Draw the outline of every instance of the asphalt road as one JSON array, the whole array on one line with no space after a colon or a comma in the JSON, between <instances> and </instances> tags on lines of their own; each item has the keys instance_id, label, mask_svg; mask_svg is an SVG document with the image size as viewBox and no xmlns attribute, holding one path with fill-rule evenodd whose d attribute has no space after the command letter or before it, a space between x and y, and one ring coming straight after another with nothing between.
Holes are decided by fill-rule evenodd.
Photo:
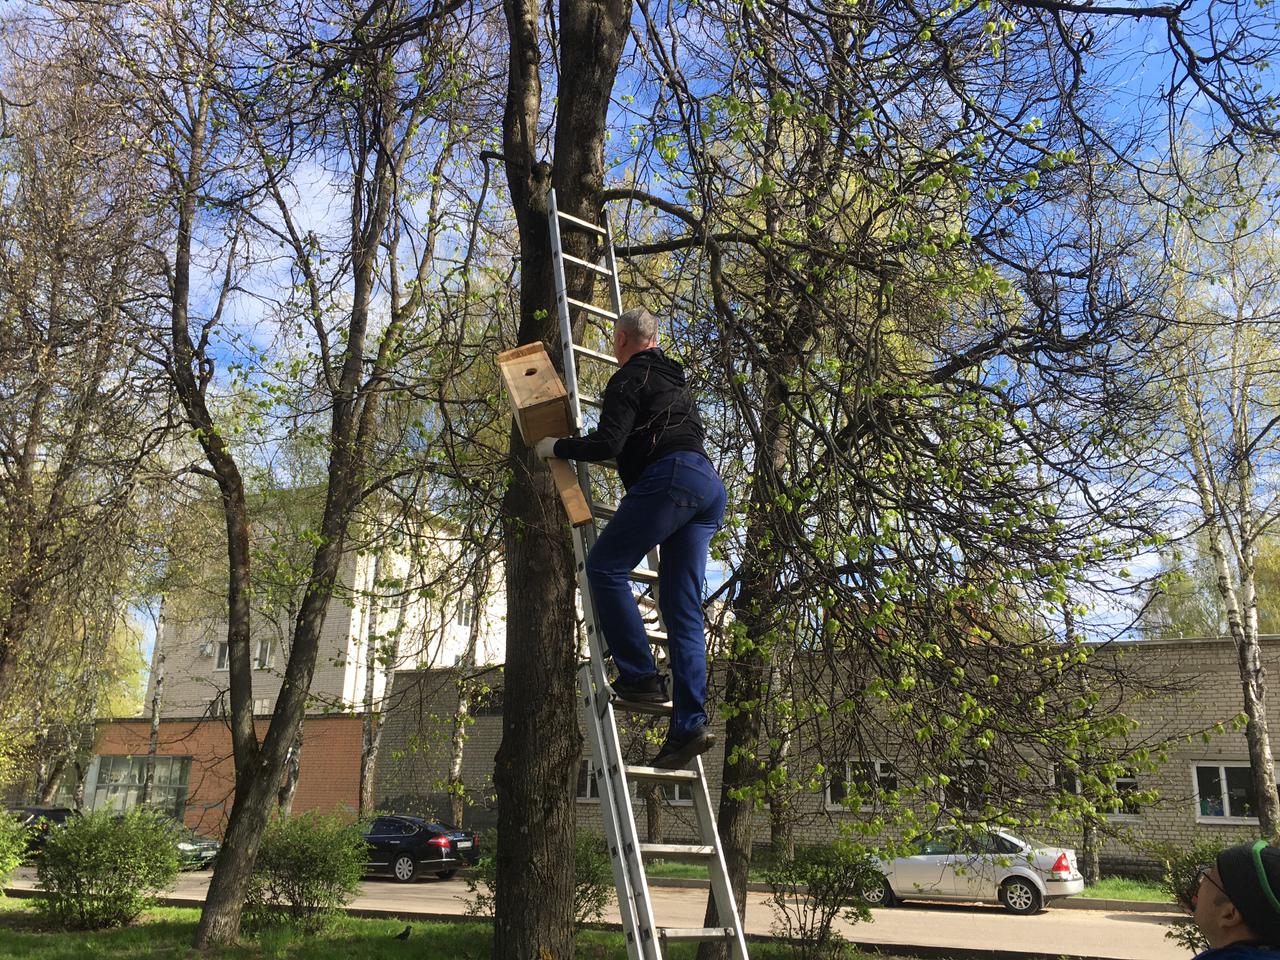
<instances>
[{"instance_id":1,"label":"asphalt road","mask_svg":"<svg viewBox=\"0 0 1280 960\"><path fill-rule=\"evenodd\" d=\"M1064 956L1104 957L1119 960L1188 960L1188 954L1163 936L1172 914L1102 910L1049 909L1031 917L1013 916L1000 907L977 904L914 904L873 911L873 924L842 925L842 933L851 940L868 944L1011 951ZM460 877L445 882L433 878L407 885L379 879L368 880L351 906L364 910L399 914L464 915L466 886ZM702 927L706 896L703 890L656 887L651 890L658 922L665 927ZM764 893L748 893L746 928L749 933L769 934L774 920ZM208 885L209 873L183 873L170 897L199 904ZM20 870L9 886L30 889L36 887L33 871ZM617 913L606 910L606 922L618 922Z\"/></svg>"}]
</instances>

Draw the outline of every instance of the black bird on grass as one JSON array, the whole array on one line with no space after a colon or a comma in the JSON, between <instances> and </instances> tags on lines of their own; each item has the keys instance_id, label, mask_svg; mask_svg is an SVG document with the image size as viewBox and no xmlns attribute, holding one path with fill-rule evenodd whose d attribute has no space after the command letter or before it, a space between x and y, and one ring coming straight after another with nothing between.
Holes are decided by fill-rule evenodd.
<instances>
[{"instance_id":1,"label":"black bird on grass","mask_svg":"<svg viewBox=\"0 0 1280 960\"><path fill-rule=\"evenodd\" d=\"M409 940L412 930L412 926L406 926L406 928L400 933L394 936L394 939L401 941Z\"/></svg>"}]
</instances>

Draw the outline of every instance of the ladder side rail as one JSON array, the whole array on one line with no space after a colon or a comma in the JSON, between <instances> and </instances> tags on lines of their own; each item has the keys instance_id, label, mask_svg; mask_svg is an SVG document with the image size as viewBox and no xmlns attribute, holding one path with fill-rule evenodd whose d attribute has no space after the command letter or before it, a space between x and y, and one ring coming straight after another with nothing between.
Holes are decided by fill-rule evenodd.
<instances>
[{"instance_id":1,"label":"ladder side rail","mask_svg":"<svg viewBox=\"0 0 1280 960\"><path fill-rule=\"evenodd\" d=\"M624 896L629 900L629 908L634 920L630 928L639 951L636 955L644 960L662 960L653 906L639 847L639 835L631 800L622 749L604 667L605 648L585 574L585 559L589 541L594 539L593 525L575 530L574 537L578 582L585 620L590 659L591 688L583 692L589 711L586 721L604 774L608 802L607 817L614 842L618 843L618 856L615 860L615 879L625 873L625 881L618 884L619 910Z\"/></svg>"},{"instance_id":2,"label":"ladder side rail","mask_svg":"<svg viewBox=\"0 0 1280 960\"><path fill-rule=\"evenodd\" d=\"M646 960L641 944L641 922L636 912L636 901L627 854L627 841L619 834L615 795L606 779L602 778L597 782L600 802L611 809L601 809L601 818L609 853L621 923L626 940L629 960ZM590 664L583 664L578 673L579 697L587 717L588 737L592 758L598 772L605 771L609 762L600 724L591 722L597 709L593 692Z\"/></svg>"},{"instance_id":3,"label":"ladder side rail","mask_svg":"<svg viewBox=\"0 0 1280 960\"><path fill-rule=\"evenodd\" d=\"M717 910L717 921L720 926L733 928L734 934L730 941L732 960L749 960L743 928L745 909L745 904L739 906L736 902L730 885L720 837L712 806L702 756L696 758L697 781L692 791L703 843L714 848L714 853L709 864L708 874L712 893Z\"/></svg>"},{"instance_id":4,"label":"ladder side rail","mask_svg":"<svg viewBox=\"0 0 1280 960\"><path fill-rule=\"evenodd\" d=\"M573 338L567 291L567 284L563 263L563 251L556 195L553 188L548 194L549 227L552 251L553 269L563 360L563 373L570 409L572 424L579 432L582 428L583 423L575 358L573 354Z\"/></svg>"}]
</instances>

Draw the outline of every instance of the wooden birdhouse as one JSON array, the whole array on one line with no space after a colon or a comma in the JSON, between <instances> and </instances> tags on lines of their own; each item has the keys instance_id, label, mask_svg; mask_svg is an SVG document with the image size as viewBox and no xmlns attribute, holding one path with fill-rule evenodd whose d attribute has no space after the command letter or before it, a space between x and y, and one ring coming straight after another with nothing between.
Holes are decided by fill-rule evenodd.
<instances>
[{"instance_id":1,"label":"wooden birdhouse","mask_svg":"<svg viewBox=\"0 0 1280 960\"><path fill-rule=\"evenodd\" d=\"M545 437L566 437L573 433L566 390L542 341L499 353L497 361L523 442L530 447ZM592 516L572 465L567 461L553 458L547 461L560 497L572 526L581 526L591 522Z\"/></svg>"}]
</instances>

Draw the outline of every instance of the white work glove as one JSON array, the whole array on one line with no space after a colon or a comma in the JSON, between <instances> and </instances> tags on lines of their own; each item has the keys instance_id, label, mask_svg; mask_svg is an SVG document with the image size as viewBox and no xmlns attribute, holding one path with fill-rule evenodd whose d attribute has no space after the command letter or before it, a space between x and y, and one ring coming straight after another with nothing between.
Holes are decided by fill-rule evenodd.
<instances>
[{"instance_id":1,"label":"white work glove","mask_svg":"<svg viewBox=\"0 0 1280 960\"><path fill-rule=\"evenodd\" d=\"M554 447L559 438L555 437L547 437L538 441L535 445L535 452L540 458L545 460L555 458Z\"/></svg>"}]
</instances>

